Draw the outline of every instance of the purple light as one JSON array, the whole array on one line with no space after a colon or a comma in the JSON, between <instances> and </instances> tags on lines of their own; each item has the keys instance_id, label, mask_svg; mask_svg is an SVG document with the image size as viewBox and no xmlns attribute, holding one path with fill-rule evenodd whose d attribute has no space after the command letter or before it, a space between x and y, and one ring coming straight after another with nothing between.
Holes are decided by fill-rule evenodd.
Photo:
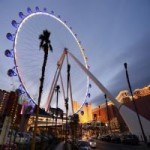
<instances>
[{"instance_id":1,"label":"purple light","mask_svg":"<svg viewBox=\"0 0 150 150\"><path fill-rule=\"evenodd\" d=\"M54 11L51 11L51 14L54 14Z\"/></svg>"},{"instance_id":2,"label":"purple light","mask_svg":"<svg viewBox=\"0 0 150 150\"><path fill-rule=\"evenodd\" d=\"M15 69L9 69L7 73L8 75L8 76L12 77L13 76L17 76L17 75L14 70Z\"/></svg>"},{"instance_id":3,"label":"purple light","mask_svg":"<svg viewBox=\"0 0 150 150\"><path fill-rule=\"evenodd\" d=\"M39 12L40 11L38 6L35 7L36 12Z\"/></svg>"},{"instance_id":4,"label":"purple light","mask_svg":"<svg viewBox=\"0 0 150 150\"><path fill-rule=\"evenodd\" d=\"M88 102L85 102L85 106L87 107L88 106Z\"/></svg>"},{"instance_id":5,"label":"purple light","mask_svg":"<svg viewBox=\"0 0 150 150\"><path fill-rule=\"evenodd\" d=\"M28 114L29 115L33 113L34 106L31 105L28 101L24 101L22 104L21 114L23 114L27 115Z\"/></svg>"},{"instance_id":6,"label":"purple light","mask_svg":"<svg viewBox=\"0 0 150 150\"><path fill-rule=\"evenodd\" d=\"M90 99L90 95L91 96L89 92L87 95Z\"/></svg>"},{"instance_id":7,"label":"purple light","mask_svg":"<svg viewBox=\"0 0 150 150\"><path fill-rule=\"evenodd\" d=\"M22 95L22 93L21 89L16 89L16 92L19 94L17 95Z\"/></svg>"},{"instance_id":8,"label":"purple light","mask_svg":"<svg viewBox=\"0 0 150 150\"><path fill-rule=\"evenodd\" d=\"M81 111L81 115L84 115L84 111Z\"/></svg>"},{"instance_id":9,"label":"purple light","mask_svg":"<svg viewBox=\"0 0 150 150\"><path fill-rule=\"evenodd\" d=\"M14 20L12 20L12 26L16 28L18 28L19 24L20 23L18 23Z\"/></svg>"},{"instance_id":10,"label":"purple light","mask_svg":"<svg viewBox=\"0 0 150 150\"><path fill-rule=\"evenodd\" d=\"M47 12L47 9L45 8L42 10L45 12Z\"/></svg>"},{"instance_id":11,"label":"purple light","mask_svg":"<svg viewBox=\"0 0 150 150\"><path fill-rule=\"evenodd\" d=\"M89 84L89 88L93 87L91 86L93 85Z\"/></svg>"},{"instance_id":12,"label":"purple light","mask_svg":"<svg viewBox=\"0 0 150 150\"><path fill-rule=\"evenodd\" d=\"M20 96L21 95L25 93L25 91L24 89L21 84L17 90L16 90Z\"/></svg>"},{"instance_id":13,"label":"purple light","mask_svg":"<svg viewBox=\"0 0 150 150\"><path fill-rule=\"evenodd\" d=\"M28 6L27 11L29 14L33 12L32 11L30 7L29 8Z\"/></svg>"},{"instance_id":14,"label":"purple light","mask_svg":"<svg viewBox=\"0 0 150 150\"><path fill-rule=\"evenodd\" d=\"M13 57L13 50L11 50L11 51L7 49L6 51L5 49L5 56L9 57Z\"/></svg>"},{"instance_id":15,"label":"purple light","mask_svg":"<svg viewBox=\"0 0 150 150\"><path fill-rule=\"evenodd\" d=\"M6 38L12 41L14 41L14 35L10 33L7 33L6 37L8 37Z\"/></svg>"},{"instance_id":16,"label":"purple light","mask_svg":"<svg viewBox=\"0 0 150 150\"><path fill-rule=\"evenodd\" d=\"M22 19L26 18L25 17L25 15L21 12L19 12L19 17Z\"/></svg>"}]
</instances>

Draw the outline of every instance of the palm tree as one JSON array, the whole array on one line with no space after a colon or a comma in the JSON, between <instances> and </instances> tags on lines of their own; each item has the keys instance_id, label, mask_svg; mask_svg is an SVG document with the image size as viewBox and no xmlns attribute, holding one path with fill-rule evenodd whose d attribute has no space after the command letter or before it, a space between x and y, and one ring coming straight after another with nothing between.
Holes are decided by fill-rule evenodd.
<instances>
[{"instance_id":1,"label":"palm tree","mask_svg":"<svg viewBox=\"0 0 150 150\"><path fill-rule=\"evenodd\" d=\"M36 117L34 131L33 135L32 150L36 149L35 148L35 136L37 128L37 124L39 113L39 108L42 94L44 81L45 71L47 61L48 55L48 50L50 49L51 52L53 52L53 49L51 45L51 41L49 39L51 33L47 30L45 30L42 32L44 33L39 36L40 44L40 49L42 48L44 52L44 56L42 68L42 74L40 80L39 92L38 103L36 113Z\"/></svg>"}]
</instances>

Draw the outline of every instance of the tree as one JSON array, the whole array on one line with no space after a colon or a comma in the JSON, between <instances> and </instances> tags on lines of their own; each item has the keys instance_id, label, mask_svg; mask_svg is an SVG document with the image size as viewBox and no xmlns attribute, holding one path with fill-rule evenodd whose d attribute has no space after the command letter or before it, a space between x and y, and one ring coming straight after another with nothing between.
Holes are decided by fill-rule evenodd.
<instances>
[{"instance_id":1,"label":"tree","mask_svg":"<svg viewBox=\"0 0 150 150\"><path fill-rule=\"evenodd\" d=\"M49 38L51 34L48 30L44 30L43 32L44 33L39 36L40 44L40 49L42 48L44 52L44 56L42 68L42 74L40 79L39 94L38 99L38 103L36 113L36 117L34 130L33 137L32 146L32 150L36 149L35 148L35 136L37 128L37 124L38 120L39 112L40 103L43 89L44 79L45 75L45 71L48 55L48 50L50 49L51 52L53 52L53 49L51 45L51 40L50 42Z\"/></svg>"}]
</instances>

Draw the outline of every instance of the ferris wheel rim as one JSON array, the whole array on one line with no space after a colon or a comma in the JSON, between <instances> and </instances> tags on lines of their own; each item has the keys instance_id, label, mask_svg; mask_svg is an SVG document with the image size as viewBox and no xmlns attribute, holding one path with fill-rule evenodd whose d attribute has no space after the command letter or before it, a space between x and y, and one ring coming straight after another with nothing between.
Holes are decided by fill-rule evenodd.
<instances>
[{"instance_id":1,"label":"ferris wheel rim","mask_svg":"<svg viewBox=\"0 0 150 150\"><path fill-rule=\"evenodd\" d=\"M41 11L39 12L33 12L24 17L21 21L15 33L15 36L13 44L14 56L14 62L16 69L16 70L20 83L24 89L26 94L27 94L27 95L36 106L36 103L29 93L25 85L24 84L22 79L21 74L17 65L18 64L17 61L17 48L16 48L18 36L19 34L19 32L23 26L25 22L33 17L33 16L44 15L48 16L54 19L66 28L73 37L77 44L80 50L80 52L84 61L84 64L87 69L88 67L87 58L85 54L84 50L80 42L74 33L66 23L64 22L58 17L53 14L46 12ZM89 78L87 75L87 81L86 94L86 98L89 91ZM87 101L85 97L85 101L84 99L81 105L75 113L78 113L82 108L86 101Z\"/></svg>"}]
</instances>

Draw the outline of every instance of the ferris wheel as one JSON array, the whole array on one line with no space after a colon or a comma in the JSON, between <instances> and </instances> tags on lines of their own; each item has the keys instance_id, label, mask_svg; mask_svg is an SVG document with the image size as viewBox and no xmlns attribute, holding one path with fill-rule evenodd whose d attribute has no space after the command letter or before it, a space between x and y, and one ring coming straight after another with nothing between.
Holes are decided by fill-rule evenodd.
<instances>
[{"instance_id":1,"label":"ferris wheel","mask_svg":"<svg viewBox=\"0 0 150 150\"><path fill-rule=\"evenodd\" d=\"M27 7L27 13L19 12L20 19L19 24L15 19L11 22L13 27L15 27L14 34L8 32L6 36L13 44L12 49L7 49L4 54L8 57L13 58L14 66L7 71L8 76L12 77L16 76L19 82L19 86L17 90L20 95L25 95L28 99L30 104L35 105L37 102L39 84L39 80L41 72L42 61L43 57L42 50L39 50L39 43L40 43L38 38L42 31L46 29L50 31L51 35L51 42L54 51L48 55L48 60L46 68L46 72L43 92L42 97L42 104L46 103L48 96L48 92L53 81L52 79L54 75L57 66L57 62L64 48L66 47L79 58L87 69L89 69L87 56L85 55L85 51L81 44L81 42L78 38L71 27L69 27L67 22L62 20L60 15L55 15L54 11L48 12L46 8L40 11L39 7L35 7L34 11ZM83 112L81 108L85 105L88 105L88 101L90 98L90 91L91 85L88 77L82 74L77 68L74 63L69 60L69 64L72 66L71 68L73 76L72 80L73 80L72 86L76 85L72 88L73 92L73 98L75 93L77 95L74 99L81 102L80 106L76 112ZM62 67L62 78L65 78L66 74L65 67Z\"/></svg>"}]
</instances>

